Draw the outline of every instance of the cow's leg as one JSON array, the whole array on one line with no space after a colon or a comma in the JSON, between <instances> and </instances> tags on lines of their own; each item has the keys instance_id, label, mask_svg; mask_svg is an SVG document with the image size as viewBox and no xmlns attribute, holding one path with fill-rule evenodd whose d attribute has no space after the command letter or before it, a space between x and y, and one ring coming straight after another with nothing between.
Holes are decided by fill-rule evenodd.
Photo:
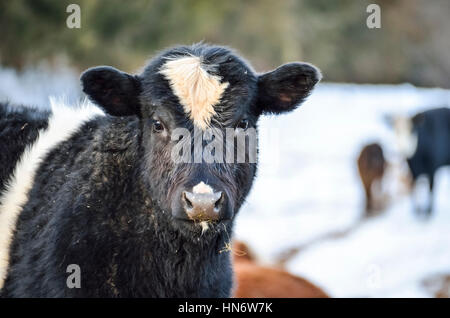
<instances>
[{"instance_id":1,"label":"cow's leg","mask_svg":"<svg viewBox=\"0 0 450 318\"><path fill-rule=\"evenodd\" d=\"M412 199L412 203L415 214L420 218L426 217L428 213L429 195L427 196L425 186L428 186L421 181L423 181L430 180L427 173L426 175L425 175L426 179L427 180L414 179L413 182L412 189L413 189L411 197Z\"/></svg>"},{"instance_id":2,"label":"cow's leg","mask_svg":"<svg viewBox=\"0 0 450 318\"><path fill-rule=\"evenodd\" d=\"M419 216L421 215L421 210L422 212L421 206L419 203L420 200L418 200L418 191L417 187L418 187L417 179L415 178L413 178L411 188L412 188L411 195L411 199L413 208L416 215Z\"/></svg>"},{"instance_id":3,"label":"cow's leg","mask_svg":"<svg viewBox=\"0 0 450 318\"><path fill-rule=\"evenodd\" d=\"M426 215L429 216L432 214L434 199L434 190L433 192L434 184L434 172L432 173L430 173L428 177L429 183L429 191L428 204L426 212Z\"/></svg>"},{"instance_id":4,"label":"cow's leg","mask_svg":"<svg viewBox=\"0 0 450 318\"><path fill-rule=\"evenodd\" d=\"M378 213L382 212L386 207L387 205L388 197L386 193L383 185L382 176L378 177L380 178L375 179L373 185L372 184L373 200L373 204L374 208L377 212Z\"/></svg>"},{"instance_id":5,"label":"cow's leg","mask_svg":"<svg viewBox=\"0 0 450 318\"><path fill-rule=\"evenodd\" d=\"M366 203L365 212L366 216L371 216L371 215L373 211L373 199L372 195L371 186L370 184L365 184L364 187L366 198Z\"/></svg>"}]
</instances>

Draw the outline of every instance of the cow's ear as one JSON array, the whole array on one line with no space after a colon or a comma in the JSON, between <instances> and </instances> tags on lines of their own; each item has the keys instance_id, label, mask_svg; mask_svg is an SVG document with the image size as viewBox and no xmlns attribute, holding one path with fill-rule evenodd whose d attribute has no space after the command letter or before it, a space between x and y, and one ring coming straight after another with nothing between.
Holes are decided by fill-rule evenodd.
<instances>
[{"instance_id":1,"label":"cow's ear","mask_svg":"<svg viewBox=\"0 0 450 318\"><path fill-rule=\"evenodd\" d=\"M321 73L317 68L309 64L303 63L289 63L283 65L272 71L263 74L258 77L258 94L257 105L262 114L277 114L291 111L301 104L310 93L315 84L319 82L321 78Z\"/></svg>"},{"instance_id":2,"label":"cow's ear","mask_svg":"<svg viewBox=\"0 0 450 318\"><path fill-rule=\"evenodd\" d=\"M82 74L80 79L82 83L83 90L89 97L93 101L107 113L114 116L121 116L140 115L140 104L139 100L140 88L140 81L137 76L133 76L108 66L101 66L88 69Z\"/></svg>"}]
</instances>

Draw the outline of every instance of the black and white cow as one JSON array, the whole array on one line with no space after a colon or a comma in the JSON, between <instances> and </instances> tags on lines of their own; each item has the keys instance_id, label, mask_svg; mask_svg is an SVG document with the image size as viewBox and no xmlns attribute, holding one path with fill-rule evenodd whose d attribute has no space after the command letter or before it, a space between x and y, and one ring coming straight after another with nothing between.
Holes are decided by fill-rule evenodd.
<instances>
[{"instance_id":1,"label":"black and white cow","mask_svg":"<svg viewBox=\"0 0 450 318\"><path fill-rule=\"evenodd\" d=\"M0 173L0 289L4 297L228 297L232 286L232 272L228 248L234 219L251 187L256 173L256 162L174 162L172 152L179 143L195 144L195 131L231 129L234 133L233 141L252 129L256 130L258 118L263 114L278 114L291 111L304 101L320 78L319 70L309 64L290 63L258 76L249 65L227 48L198 44L169 49L150 61L140 75L130 75L109 67L98 67L87 70L81 78L84 91L96 105L86 102L78 107L68 107L55 100L51 101L51 111L46 112L0 105ZM81 286L69 289L67 267L75 263L81 271ZM234 158L237 145L227 139L222 141L227 153L230 147ZM173 131L179 127L193 135L173 138ZM200 139L200 151L208 144ZM194 153L199 150L189 146ZM246 147L246 159L250 150Z\"/></svg>"},{"instance_id":2,"label":"black and white cow","mask_svg":"<svg viewBox=\"0 0 450 318\"><path fill-rule=\"evenodd\" d=\"M430 194L427 206L423 212L427 215L430 215L433 209L433 197L434 179L436 171L441 167L450 165L450 109L443 107L425 111L417 114L411 118L397 118L394 123L397 134L405 156L413 179L413 185L417 181L418 177L422 175L426 176L429 182L429 186ZM416 207L417 212L422 212L417 205Z\"/></svg>"}]
</instances>

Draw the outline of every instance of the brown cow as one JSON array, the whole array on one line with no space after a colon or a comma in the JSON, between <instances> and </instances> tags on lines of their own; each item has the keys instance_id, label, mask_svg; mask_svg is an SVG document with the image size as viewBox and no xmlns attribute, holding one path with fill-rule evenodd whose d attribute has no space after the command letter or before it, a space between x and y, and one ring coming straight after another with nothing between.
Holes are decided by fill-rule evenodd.
<instances>
[{"instance_id":1,"label":"brown cow","mask_svg":"<svg viewBox=\"0 0 450 318\"><path fill-rule=\"evenodd\" d=\"M233 245L233 264L235 276L235 284L234 297L239 298L325 298L329 297L325 292L318 287L304 279L277 268L258 265L253 255L245 243L237 241Z\"/></svg>"},{"instance_id":2,"label":"brown cow","mask_svg":"<svg viewBox=\"0 0 450 318\"><path fill-rule=\"evenodd\" d=\"M386 167L386 163L382 148L378 143L374 143L365 146L362 150L357 161L359 173L364 188L366 199L366 215L368 216L372 215L377 211L382 209L381 194L381 183ZM379 188L377 192L376 186Z\"/></svg>"}]
</instances>

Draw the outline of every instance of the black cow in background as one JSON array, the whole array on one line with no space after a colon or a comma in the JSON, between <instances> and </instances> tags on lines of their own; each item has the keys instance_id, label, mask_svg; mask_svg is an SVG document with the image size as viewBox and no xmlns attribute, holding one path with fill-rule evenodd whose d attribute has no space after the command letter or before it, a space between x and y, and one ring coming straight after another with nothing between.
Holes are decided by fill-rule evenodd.
<instances>
[{"instance_id":1,"label":"black cow in background","mask_svg":"<svg viewBox=\"0 0 450 318\"><path fill-rule=\"evenodd\" d=\"M436 108L419 113L411 118L411 130L415 146L414 152L406 159L411 172L414 185L420 175L424 175L429 179L429 185L430 195L427 206L423 212L417 205L415 211L430 216L433 209L433 193L435 173L439 168L450 164L450 108Z\"/></svg>"}]
</instances>

